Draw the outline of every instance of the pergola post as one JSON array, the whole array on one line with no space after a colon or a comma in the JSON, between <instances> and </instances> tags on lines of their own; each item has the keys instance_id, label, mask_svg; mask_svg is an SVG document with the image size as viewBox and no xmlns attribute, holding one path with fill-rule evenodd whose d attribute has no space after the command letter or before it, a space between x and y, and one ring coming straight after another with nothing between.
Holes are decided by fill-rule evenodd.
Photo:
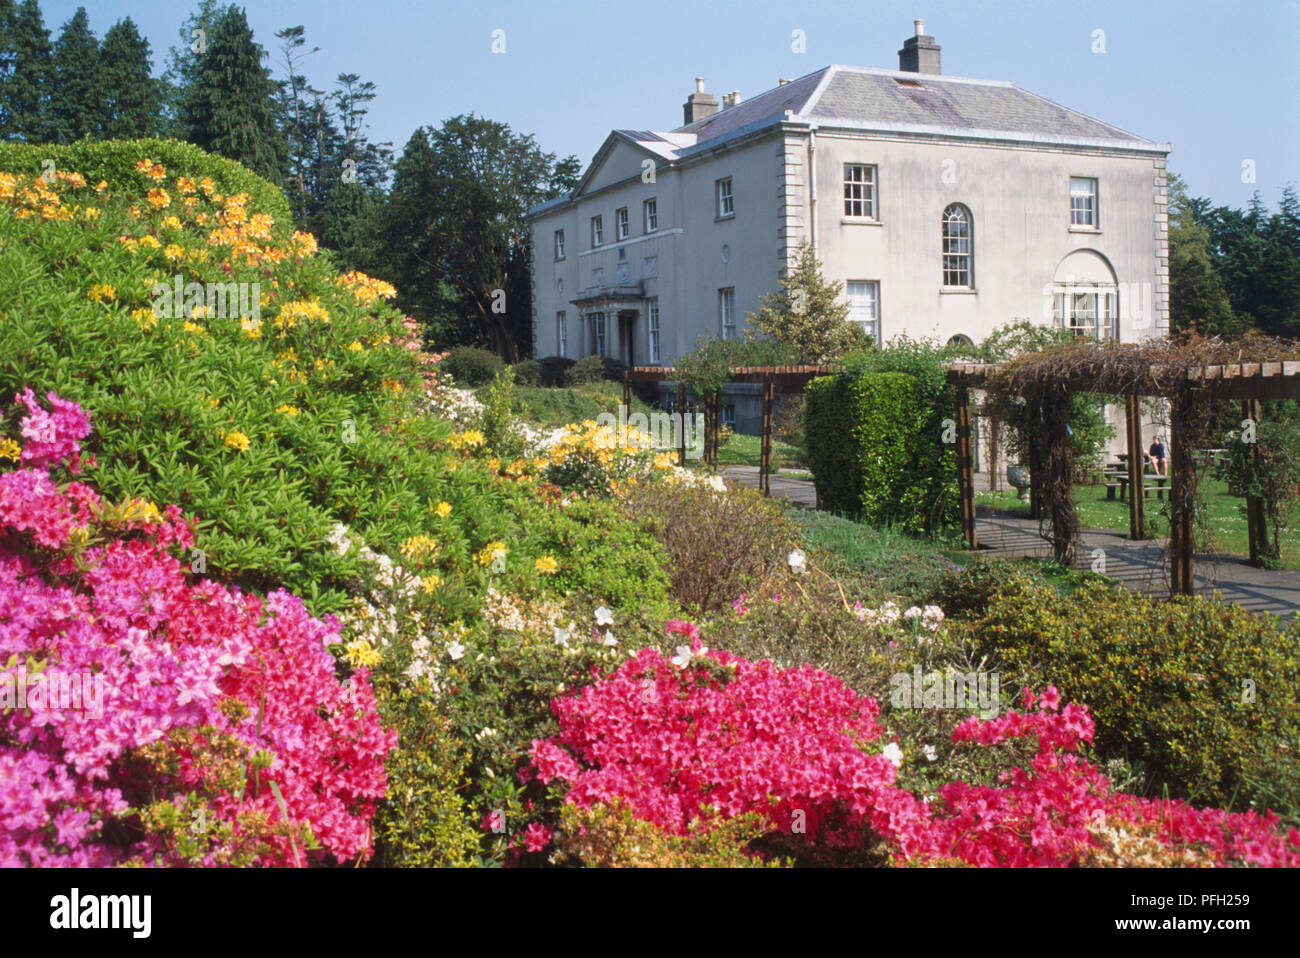
<instances>
[{"instance_id":1,"label":"pergola post","mask_svg":"<svg viewBox=\"0 0 1300 958\"><path fill-rule=\"evenodd\" d=\"M1261 565L1265 545L1266 525L1263 500L1259 497L1246 494L1246 511L1250 562L1254 565ZM1242 400L1241 406L1243 419L1250 419L1257 431L1262 413L1262 405L1258 399ZM1251 444L1247 454L1251 472L1257 468L1259 456L1258 442Z\"/></svg>"},{"instance_id":2,"label":"pergola post","mask_svg":"<svg viewBox=\"0 0 1300 958\"><path fill-rule=\"evenodd\" d=\"M1191 432L1188 427L1192 412L1191 390L1183 385L1171 399L1170 537L1171 593L1177 595L1192 595L1194 591L1193 574L1194 547L1193 502L1193 490L1195 483L1195 465L1191 450L1187 446Z\"/></svg>"},{"instance_id":3,"label":"pergola post","mask_svg":"<svg viewBox=\"0 0 1300 958\"><path fill-rule=\"evenodd\" d=\"M1130 508L1130 540L1140 540L1147 538L1144 511L1145 498L1143 490L1143 472L1140 397L1136 395L1127 395L1125 399L1126 425L1127 431L1129 504Z\"/></svg>"},{"instance_id":4,"label":"pergola post","mask_svg":"<svg viewBox=\"0 0 1300 958\"><path fill-rule=\"evenodd\" d=\"M977 549L974 497L974 489L971 435L970 400L968 389L961 387L956 393L958 473L961 503L962 527L967 548Z\"/></svg>"},{"instance_id":5,"label":"pergola post","mask_svg":"<svg viewBox=\"0 0 1300 958\"><path fill-rule=\"evenodd\" d=\"M681 423L681 428L678 433L679 441L679 467L686 467L686 435L688 424L686 405L686 388L684 384L679 383L677 407Z\"/></svg>"},{"instance_id":6,"label":"pergola post","mask_svg":"<svg viewBox=\"0 0 1300 958\"><path fill-rule=\"evenodd\" d=\"M770 476L772 469L772 450L773 416L775 385L771 373L763 375L762 388L760 467L760 489L764 495L770 496Z\"/></svg>"}]
</instances>

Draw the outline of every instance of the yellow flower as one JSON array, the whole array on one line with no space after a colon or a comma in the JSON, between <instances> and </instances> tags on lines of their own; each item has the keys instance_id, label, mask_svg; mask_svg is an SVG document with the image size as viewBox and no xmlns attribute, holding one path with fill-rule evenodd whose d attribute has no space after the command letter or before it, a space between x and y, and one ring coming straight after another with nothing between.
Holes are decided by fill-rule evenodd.
<instances>
[{"instance_id":1,"label":"yellow flower","mask_svg":"<svg viewBox=\"0 0 1300 958\"><path fill-rule=\"evenodd\" d=\"M349 344L347 348L350 351L364 351L364 346L358 341L355 340Z\"/></svg>"},{"instance_id":2,"label":"yellow flower","mask_svg":"<svg viewBox=\"0 0 1300 958\"><path fill-rule=\"evenodd\" d=\"M150 190L146 196L148 202L156 208L166 208L171 202L170 196L165 189L155 188Z\"/></svg>"},{"instance_id":3,"label":"yellow flower","mask_svg":"<svg viewBox=\"0 0 1300 958\"><path fill-rule=\"evenodd\" d=\"M108 186L107 182L104 180L102 180L97 183L95 188L97 192L102 192L106 190Z\"/></svg>"},{"instance_id":4,"label":"yellow flower","mask_svg":"<svg viewBox=\"0 0 1300 958\"><path fill-rule=\"evenodd\" d=\"M440 501L434 510L435 514L440 518L444 518L452 512L452 507L450 503L445 501Z\"/></svg>"},{"instance_id":5,"label":"yellow flower","mask_svg":"<svg viewBox=\"0 0 1300 958\"><path fill-rule=\"evenodd\" d=\"M98 208L94 207L87 207L82 210L83 218L87 220L98 219L100 216L102 211Z\"/></svg>"},{"instance_id":6,"label":"yellow flower","mask_svg":"<svg viewBox=\"0 0 1300 958\"><path fill-rule=\"evenodd\" d=\"M167 245L164 249L164 254L167 259L172 260L177 260L183 258L185 254L184 248L177 244L172 243Z\"/></svg>"},{"instance_id":7,"label":"yellow flower","mask_svg":"<svg viewBox=\"0 0 1300 958\"><path fill-rule=\"evenodd\" d=\"M21 453L21 447L14 439L5 438L0 441L0 457L14 461L18 461Z\"/></svg>"},{"instance_id":8,"label":"yellow flower","mask_svg":"<svg viewBox=\"0 0 1300 958\"><path fill-rule=\"evenodd\" d=\"M97 302L101 302L105 300L116 300L116 290L112 285L96 283L91 288L88 293L88 298Z\"/></svg>"},{"instance_id":9,"label":"yellow flower","mask_svg":"<svg viewBox=\"0 0 1300 958\"><path fill-rule=\"evenodd\" d=\"M213 181L210 177L204 177L200 183L201 188L205 194L211 195L215 190L215 185Z\"/></svg>"},{"instance_id":10,"label":"yellow flower","mask_svg":"<svg viewBox=\"0 0 1300 958\"><path fill-rule=\"evenodd\" d=\"M249 438L243 433L237 430L229 433L221 432L221 437L225 445L241 452L246 451L251 445Z\"/></svg>"},{"instance_id":11,"label":"yellow flower","mask_svg":"<svg viewBox=\"0 0 1300 958\"><path fill-rule=\"evenodd\" d=\"M275 410L290 417L295 417L299 415L300 411L295 405L287 404L283 404Z\"/></svg>"},{"instance_id":12,"label":"yellow flower","mask_svg":"<svg viewBox=\"0 0 1300 958\"><path fill-rule=\"evenodd\" d=\"M421 582L423 589L426 593L432 592L442 585L443 581L441 577L435 574L430 574L421 578Z\"/></svg>"},{"instance_id":13,"label":"yellow flower","mask_svg":"<svg viewBox=\"0 0 1300 958\"><path fill-rule=\"evenodd\" d=\"M429 536L421 534L408 538L401 547L402 554L409 559L417 563L421 562L432 561L436 556L439 548L437 542Z\"/></svg>"},{"instance_id":14,"label":"yellow flower","mask_svg":"<svg viewBox=\"0 0 1300 958\"><path fill-rule=\"evenodd\" d=\"M535 562L535 569L538 573L551 575L557 573L559 568L557 560L552 556L546 555L538 558Z\"/></svg>"},{"instance_id":15,"label":"yellow flower","mask_svg":"<svg viewBox=\"0 0 1300 958\"><path fill-rule=\"evenodd\" d=\"M480 565L487 566L500 559L504 559L507 553L506 547L504 543L499 541L492 541L476 554L476 560Z\"/></svg>"},{"instance_id":16,"label":"yellow flower","mask_svg":"<svg viewBox=\"0 0 1300 958\"><path fill-rule=\"evenodd\" d=\"M346 644L344 657L351 665L361 667L372 667L378 665L383 660L380 652L363 639L357 639Z\"/></svg>"},{"instance_id":17,"label":"yellow flower","mask_svg":"<svg viewBox=\"0 0 1300 958\"><path fill-rule=\"evenodd\" d=\"M466 430L460 433L454 434L450 438L451 445L455 448L462 448L466 447L473 448L482 445L485 441L483 434L477 430Z\"/></svg>"},{"instance_id":18,"label":"yellow flower","mask_svg":"<svg viewBox=\"0 0 1300 958\"><path fill-rule=\"evenodd\" d=\"M170 215L162 219L162 226L172 229L182 229L182 224L179 218L174 215Z\"/></svg>"}]
</instances>

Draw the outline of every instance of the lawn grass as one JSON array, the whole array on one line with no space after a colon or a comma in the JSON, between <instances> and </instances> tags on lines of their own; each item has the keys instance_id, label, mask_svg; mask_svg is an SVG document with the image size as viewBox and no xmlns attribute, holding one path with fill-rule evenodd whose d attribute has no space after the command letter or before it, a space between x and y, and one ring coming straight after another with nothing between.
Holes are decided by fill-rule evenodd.
<instances>
[{"instance_id":1,"label":"lawn grass","mask_svg":"<svg viewBox=\"0 0 1300 958\"><path fill-rule=\"evenodd\" d=\"M1213 538L1213 542L1197 540L1197 550L1226 555L1249 556L1249 548L1243 497L1229 495L1225 482L1207 478L1202 480L1201 491L1204 507L1203 515ZM1127 501L1107 500L1105 485L1075 486L1075 501L1081 524L1086 529L1127 530L1129 526L1129 506ZM1020 501L1015 490L996 493L976 493L976 503L1013 515L1029 517L1029 503ZM1146 500L1147 521L1155 523L1157 536L1168 536L1168 501L1151 497ZM1281 567L1291 569L1300 568L1300 536L1283 536ZM1300 506L1292 515L1291 528L1300 527Z\"/></svg>"},{"instance_id":2,"label":"lawn grass","mask_svg":"<svg viewBox=\"0 0 1300 958\"><path fill-rule=\"evenodd\" d=\"M735 433L719 448L719 464L724 465L744 465L756 467L760 466L761 448L761 440L759 436ZM804 452L799 448L774 439L772 449L773 467L778 469L783 468L807 468L808 463Z\"/></svg>"},{"instance_id":3,"label":"lawn grass","mask_svg":"<svg viewBox=\"0 0 1300 958\"><path fill-rule=\"evenodd\" d=\"M531 425L554 429L569 423L576 423L595 418L603 412L616 414L623 400L622 385L611 382L597 382L573 387L516 387L516 413ZM648 414L653 410L634 395L629 410L629 415L637 412Z\"/></svg>"},{"instance_id":4,"label":"lawn grass","mask_svg":"<svg viewBox=\"0 0 1300 958\"><path fill-rule=\"evenodd\" d=\"M939 581L948 573L975 560L980 554L964 550L957 541L925 540L890 529L878 529L829 513L791 507L790 515L803 532L804 548L818 557L820 567L842 581L851 600L878 601L890 595L902 596L917 605L931 600ZM1028 566L1044 580L1067 595L1087 580L1109 580L1104 576L1063 567L1054 562L1024 557L997 560Z\"/></svg>"}]
</instances>

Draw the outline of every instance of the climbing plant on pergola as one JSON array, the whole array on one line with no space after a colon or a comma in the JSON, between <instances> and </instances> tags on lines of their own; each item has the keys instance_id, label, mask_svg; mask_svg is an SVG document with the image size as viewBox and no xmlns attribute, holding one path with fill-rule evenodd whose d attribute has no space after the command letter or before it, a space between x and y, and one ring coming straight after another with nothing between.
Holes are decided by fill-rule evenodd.
<instances>
[{"instance_id":1,"label":"climbing plant on pergola","mask_svg":"<svg viewBox=\"0 0 1300 958\"><path fill-rule=\"evenodd\" d=\"M1069 439L1070 396L1079 392L1123 396L1126 412L1131 538L1146 537L1139 402L1143 396L1167 399L1171 413L1170 524L1171 592L1190 595L1193 590L1193 531L1196 470L1192 447L1202 443L1211 403L1240 401L1243 420L1260 421L1263 400L1300 398L1300 343L1251 335L1235 341L1196 337L1177 339L1154 338L1140 343L1100 343L1088 340L1034 353L1000 364L957 363L947 366L949 381L956 389L956 419L963 529L967 547L977 548L971 444L970 390L984 390L996 406L1018 396L1041 418L1027 445L1032 487L1044 501L1035 503L1037 516L1046 511L1055 559L1069 563L1077 547L1079 523L1072 496L1072 457ZM1257 559L1264 534L1263 503L1248 497L1247 512L1251 559Z\"/></svg>"}]
</instances>

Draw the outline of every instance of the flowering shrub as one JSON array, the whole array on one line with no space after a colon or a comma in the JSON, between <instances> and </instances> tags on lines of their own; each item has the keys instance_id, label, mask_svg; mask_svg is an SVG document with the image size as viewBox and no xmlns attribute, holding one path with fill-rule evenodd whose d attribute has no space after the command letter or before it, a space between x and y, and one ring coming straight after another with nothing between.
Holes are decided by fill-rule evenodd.
<instances>
[{"instance_id":1,"label":"flowering shrub","mask_svg":"<svg viewBox=\"0 0 1300 958\"><path fill-rule=\"evenodd\" d=\"M686 835L708 806L727 818L754 813L768 821L768 839L797 854L858 849L880 843L898 860L957 860L976 865L1064 865L1086 860L1109 847L1098 838L1107 828L1143 829L1176 857L1185 849L1216 864L1299 865L1300 829L1283 832L1274 816L1194 808L1182 802L1152 801L1112 792L1105 777L1075 752L1092 737L1093 723L1086 707L1062 702L1052 686L1038 700L1026 690L1026 710L983 722L974 715L957 726L952 739L988 747L1023 738L1036 739L1037 751L1027 768L1008 767L996 786L954 781L922 799L897 786L895 772L907 759L897 742L883 745L876 701L855 694L836 679L810 667L783 670L705 649L693 624L674 622L668 626L691 640L672 662L646 648L610 676L552 704L560 723L558 736L533 742L531 771L543 783L564 782L564 803L582 808L622 801L639 817L675 834ZM528 848L545 847L543 832L536 833Z\"/></svg>"},{"instance_id":2,"label":"flowering shrub","mask_svg":"<svg viewBox=\"0 0 1300 958\"><path fill-rule=\"evenodd\" d=\"M27 390L20 394L23 468L0 474L0 649L6 694L26 685L27 702L7 700L0 738L0 865L227 864L302 865L329 855L339 862L370 855L369 821L387 783L382 761L395 739L379 725L367 672L359 669L346 684L337 681L327 645L337 640L337 625L310 617L299 599L281 590L259 599L206 580L191 582L170 549L192 547L192 530L175 505L163 511L137 499L114 506L84 482L55 483L56 463L74 469L90 423L80 408L51 394L47 413ZM54 706L53 688L74 689Z\"/></svg>"}]
</instances>

